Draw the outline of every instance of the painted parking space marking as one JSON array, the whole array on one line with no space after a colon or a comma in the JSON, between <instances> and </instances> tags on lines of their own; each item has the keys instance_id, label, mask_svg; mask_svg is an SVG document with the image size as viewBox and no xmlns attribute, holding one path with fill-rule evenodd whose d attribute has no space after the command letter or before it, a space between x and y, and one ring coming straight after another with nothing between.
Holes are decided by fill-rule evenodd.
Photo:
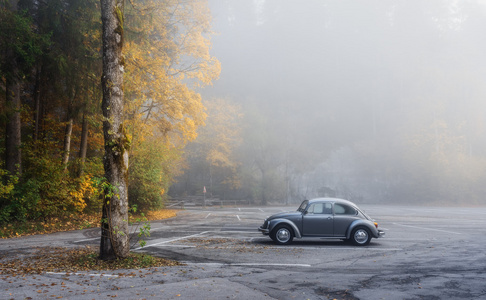
<instances>
[{"instance_id":1,"label":"painted parking space marking","mask_svg":"<svg viewBox=\"0 0 486 300\"><path fill-rule=\"evenodd\" d=\"M78 243L88 241L95 240L99 240L100 238L101 237L96 237L94 238L85 239L81 240L73 241L73 243Z\"/></svg>"},{"instance_id":2,"label":"painted parking space marking","mask_svg":"<svg viewBox=\"0 0 486 300\"><path fill-rule=\"evenodd\" d=\"M442 229L437 229L426 227L421 227L409 225L402 224L396 223L392 223L395 225L406 227L414 228L423 230L436 231L446 233L461 235L462 233L455 232L451 231L441 230Z\"/></svg>"},{"instance_id":3,"label":"painted parking space marking","mask_svg":"<svg viewBox=\"0 0 486 300\"><path fill-rule=\"evenodd\" d=\"M153 247L154 246L158 246L176 241L182 240L203 235L210 232L211 231L206 231L196 234L182 237L174 239L168 240L163 241L158 243L152 244L148 244L143 247L140 247L133 249L134 251L139 250L143 248Z\"/></svg>"},{"instance_id":4,"label":"painted parking space marking","mask_svg":"<svg viewBox=\"0 0 486 300\"><path fill-rule=\"evenodd\" d=\"M274 266L293 267L311 267L311 265L309 264L286 264L268 263L231 263L230 266Z\"/></svg>"},{"instance_id":5,"label":"painted parking space marking","mask_svg":"<svg viewBox=\"0 0 486 300\"><path fill-rule=\"evenodd\" d=\"M181 248L194 248L198 246L189 245L175 244L165 244L158 247L164 247Z\"/></svg>"},{"instance_id":6,"label":"painted parking space marking","mask_svg":"<svg viewBox=\"0 0 486 300\"><path fill-rule=\"evenodd\" d=\"M265 266L272 266L291 267L310 267L313 265L307 264L287 264L267 263L195 263L187 262L187 264L196 265L217 266L248 266L252 267Z\"/></svg>"},{"instance_id":7,"label":"painted parking space marking","mask_svg":"<svg viewBox=\"0 0 486 300\"><path fill-rule=\"evenodd\" d=\"M336 250L340 251L345 250L351 250L355 251L357 250L361 251L365 250L380 251L402 251L402 248L386 248L364 247L334 247L324 245L320 247L309 246L311 247L301 246L294 247L282 246L283 247L275 246L265 246L265 250L287 249L296 250ZM249 248L253 249L253 247L231 246L223 246L219 245L217 246L205 246L205 249L234 249ZM198 246L196 246L177 244L169 245L166 244L157 246L160 248L168 247L179 248L194 248Z\"/></svg>"},{"instance_id":8,"label":"painted parking space marking","mask_svg":"<svg viewBox=\"0 0 486 300\"><path fill-rule=\"evenodd\" d=\"M98 274L80 273L62 272L46 272L46 274L53 275L60 275L64 276L69 275L86 276L95 277L119 277L119 275L117 275L111 274L113 275L107 274Z\"/></svg>"},{"instance_id":9,"label":"painted parking space marking","mask_svg":"<svg viewBox=\"0 0 486 300\"><path fill-rule=\"evenodd\" d=\"M263 235L259 232L258 232L256 228L251 227L224 227L219 231L226 232L242 233L249 234L254 234Z\"/></svg>"}]
</instances>

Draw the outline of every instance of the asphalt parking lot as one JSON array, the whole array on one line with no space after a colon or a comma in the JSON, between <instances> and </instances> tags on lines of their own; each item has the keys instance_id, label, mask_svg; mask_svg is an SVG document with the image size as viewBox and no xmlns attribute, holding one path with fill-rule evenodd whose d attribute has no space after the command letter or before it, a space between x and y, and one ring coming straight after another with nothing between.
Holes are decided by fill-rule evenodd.
<instances>
[{"instance_id":1,"label":"asphalt parking lot","mask_svg":"<svg viewBox=\"0 0 486 300\"><path fill-rule=\"evenodd\" d=\"M52 273L0 280L0 299L53 299L57 297L72 299L105 299L117 297L123 299L482 299L486 299L486 263L484 247L486 243L486 207L473 208L360 205L367 213L378 221L380 228L386 231L385 238L375 239L366 247L356 247L347 243L321 239L295 240L292 245L278 246L257 231L264 218L274 213L293 209L297 207L211 207L182 210L176 218L152 223L151 235L145 247L134 250L185 262L185 266L160 268L137 271L137 275L120 277L113 273L88 273L72 274ZM0 252L17 251L30 247L49 245L74 247L99 244L99 232L96 228L78 231L0 241ZM59 286L59 291L39 294L38 284Z\"/></svg>"}]
</instances>

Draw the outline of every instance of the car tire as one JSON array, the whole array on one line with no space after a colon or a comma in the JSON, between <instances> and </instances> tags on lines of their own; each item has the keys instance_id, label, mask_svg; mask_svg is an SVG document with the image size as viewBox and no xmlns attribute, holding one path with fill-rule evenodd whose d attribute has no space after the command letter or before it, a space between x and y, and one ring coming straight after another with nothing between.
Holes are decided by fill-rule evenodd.
<instances>
[{"instance_id":1,"label":"car tire","mask_svg":"<svg viewBox=\"0 0 486 300\"><path fill-rule=\"evenodd\" d=\"M294 235L292 229L287 225L277 225L275 229L271 232L270 236L272 240L276 243L280 245L286 245L291 243Z\"/></svg>"},{"instance_id":2,"label":"car tire","mask_svg":"<svg viewBox=\"0 0 486 300\"><path fill-rule=\"evenodd\" d=\"M358 227L354 229L353 230L351 234L350 239L353 244L357 246L365 246L369 244L372 238L370 230L364 227Z\"/></svg>"}]
</instances>

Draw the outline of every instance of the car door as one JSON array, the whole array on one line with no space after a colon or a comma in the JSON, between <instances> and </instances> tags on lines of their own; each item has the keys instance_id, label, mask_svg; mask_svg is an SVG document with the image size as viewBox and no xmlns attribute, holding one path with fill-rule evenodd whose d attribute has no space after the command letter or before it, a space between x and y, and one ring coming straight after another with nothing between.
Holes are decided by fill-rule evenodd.
<instances>
[{"instance_id":1,"label":"car door","mask_svg":"<svg viewBox=\"0 0 486 300\"><path fill-rule=\"evenodd\" d=\"M333 225L332 204L323 202L319 203L311 203L305 212L304 212L302 225L303 229L303 236L333 236Z\"/></svg>"},{"instance_id":2,"label":"car door","mask_svg":"<svg viewBox=\"0 0 486 300\"><path fill-rule=\"evenodd\" d=\"M348 229L352 222L358 219L360 219L357 215L357 211L352 207L345 204L335 203L334 206L334 237L345 237Z\"/></svg>"}]
</instances>

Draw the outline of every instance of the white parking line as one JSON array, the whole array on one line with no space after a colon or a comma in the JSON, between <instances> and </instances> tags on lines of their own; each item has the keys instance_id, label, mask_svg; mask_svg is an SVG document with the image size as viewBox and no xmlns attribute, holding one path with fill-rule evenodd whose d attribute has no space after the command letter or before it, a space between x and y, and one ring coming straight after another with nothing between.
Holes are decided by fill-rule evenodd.
<instances>
[{"instance_id":1,"label":"white parking line","mask_svg":"<svg viewBox=\"0 0 486 300\"><path fill-rule=\"evenodd\" d=\"M95 274L79 273L61 272L46 272L46 274L55 275L61 275L65 276L69 274L70 275L88 276L106 277L119 277L118 275L102 274Z\"/></svg>"},{"instance_id":2,"label":"white parking line","mask_svg":"<svg viewBox=\"0 0 486 300\"><path fill-rule=\"evenodd\" d=\"M424 227L420 227L408 225L401 224L397 223L393 223L393 224L401 226L406 227L414 228L424 230L435 231L447 233L456 234L461 235L462 233L455 232L451 231L442 230L438 229Z\"/></svg>"},{"instance_id":3,"label":"white parking line","mask_svg":"<svg viewBox=\"0 0 486 300\"><path fill-rule=\"evenodd\" d=\"M207 219L211 214L212 213L207 213L209 214L204 218Z\"/></svg>"},{"instance_id":4,"label":"white parking line","mask_svg":"<svg viewBox=\"0 0 486 300\"><path fill-rule=\"evenodd\" d=\"M189 245L185 245L175 244L173 245L163 245L163 247L167 247L182 248L194 248L198 246Z\"/></svg>"},{"instance_id":5,"label":"white parking line","mask_svg":"<svg viewBox=\"0 0 486 300\"><path fill-rule=\"evenodd\" d=\"M311 265L307 264L283 264L265 263L231 263L230 266L276 266L295 267L311 267Z\"/></svg>"},{"instance_id":6,"label":"white parking line","mask_svg":"<svg viewBox=\"0 0 486 300\"><path fill-rule=\"evenodd\" d=\"M187 264L197 265L218 266L252 266L256 267L261 266L272 266L293 267L311 267L311 265L307 264L280 264L260 263L231 263L227 264L223 263L195 263L187 262Z\"/></svg>"},{"instance_id":7,"label":"white parking line","mask_svg":"<svg viewBox=\"0 0 486 300\"><path fill-rule=\"evenodd\" d=\"M324 246L322 247L298 247L301 249L318 249L323 250L321 249L330 250L363 250L382 251L400 251L404 249L400 248L388 248L368 247L332 247Z\"/></svg>"},{"instance_id":8,"label":"white parking line","mask_svg":"<svg viewBox=\"0 0 486 300\"><path fill-rule=\"evenodd\" d=\"M391 248L369 247L344 247L328 246L324 245L319 247L310 246L312 247L298 246L292 246L292 250L325 250L336 250L340 251L345 250L356 250L363 251L367 250L378 251L400 251L404 249L400 248ZM287 246L266 246L265 250L266 249L285 249L289 247Z\"/></svg>"},{"instance_id":9,"label":"white parking line","mask_svg":"<svg viewBox=\"0 0 486 300\"><path fill-rule=\"evenodd\" d=\"M77 243L81 242L94 240L98 239L99 241L100 237L96 237L96 238L85 239L76 241L73 241L73 243Z\"/></svg>"},{"instance_id":10,"label":"white parking line","mask_svg":"<svg viewBox=\"0 0 486 300\"><path fill-rule=\"evenodd\" d=\"M417 242L422 241L426 241L430 242L437 241L437 239L435 238L397 238L385 237L386 241L413 241Z\"/></svg>"},{"instance_id":11,"label":"white parking line","mask_svg":"<svg viewBox=\"0 0 486 300\"><path fill-rule=\"evenodd\" d=\"M347 250L359 250L386 251L400 251L404 249L400 248L386 248L364 247L337 247L327 246L323 245L322 247L292 247L291 250L325 250L340 250L338 251ZM205 249L243 249L241 248L255 249L254 247L234 246L223 246L219 245L217 246L205 246ZM287 246L265 246L265 250L286 249L290 248ZM188 247L193 248L197 246L179 245L162 245L159 247L170 247L183 248ZM262 248L263 250L263 245Z\"/></svg>"},{"instance_id":12,"label":"white parking line","mask_svg":"<svg viewBox=\"0 0 486 300\"><path fill-rule=\"evenodd\" d=\"M198 236L203 235L211 231L205 231L200 233L188 236L178 238L170 240L163 241L158 243L148 245L148 244L143 247L140 247L133 249L133 251L140 250L140 249L149 247L154 246L160 245L172 242L189 238Z\"/></svg>"},{"instance_id":13,"label":"white parking line","mask_svg":"<svg viewBox=\"0 0 486 300\"><path fill-rule=\"evenodd\" d=\"M241 220L240 218L239 215L236 215L236 217L237 217L240 222Z\"/></svg>"},{"instance_id":14,"label":"white parking line","mask_svg":"<svg viewBox=\"0 0 486 300\"><path fill-rule=\"evenodd\" d=\"M236 208L240 211L256 210L258 210L262 212L263 212L265 211L260 208L252 207L242 207L244 208L238 207L240 208Z\"/></svg>"},{"instance_id":15,"label":"white parking line","mask_svg":"<svg viewBox=\"0 0 486 300\"><path fill-rule=\"evenodd\" d=\"M226 228L222 228L221 232L241 233L249 234L253 234L261 236L262 235L261 233L256 231L256 229L253 233L253 231L243 231L241 227L224 227ZM253 228L250 229L254 230Z\"/></svg>"}]
</instances>

